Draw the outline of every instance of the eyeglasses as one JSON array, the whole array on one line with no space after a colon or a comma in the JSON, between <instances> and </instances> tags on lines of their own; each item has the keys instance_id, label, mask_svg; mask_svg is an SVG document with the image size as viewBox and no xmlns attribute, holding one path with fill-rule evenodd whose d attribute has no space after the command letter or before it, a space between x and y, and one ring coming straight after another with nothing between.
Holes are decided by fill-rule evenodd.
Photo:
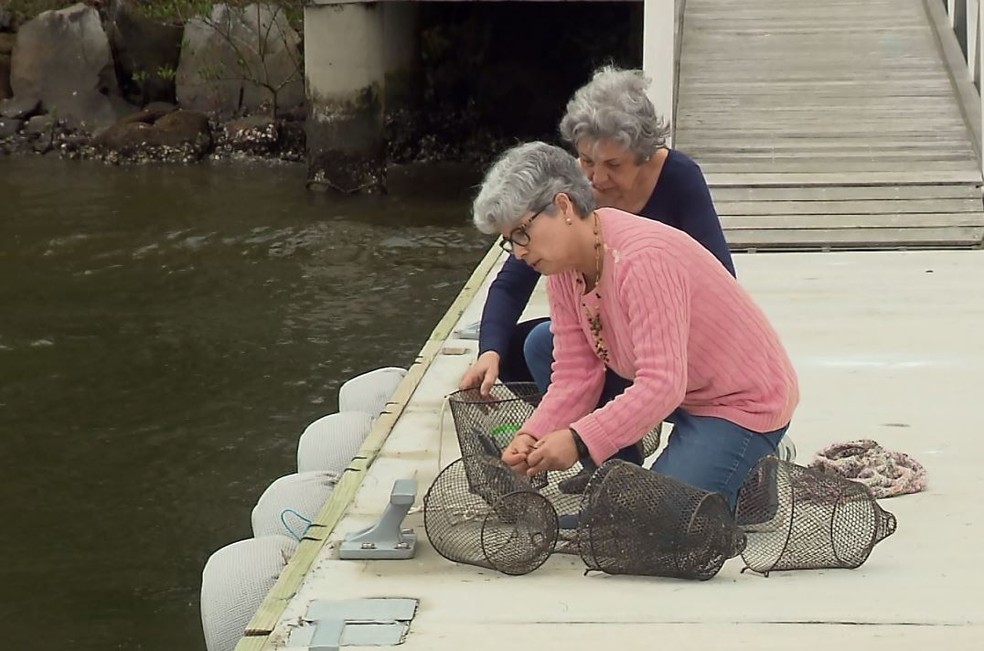
<instances>
[{"instance_id":1,"label":"eyeglasses","mask_svg":"<svg viewBox=\"0 0 984 651\"><path fill-rule=\"evenodd\" d=\"M528 246L531 239L528 229L535 219L554 203L552 199L551 201L538 210L528 219L526 223L512 230L508 236L503 236L499 242L499 246L508 253L513 253L515 246Z\"/></svg>"}]
</instances>

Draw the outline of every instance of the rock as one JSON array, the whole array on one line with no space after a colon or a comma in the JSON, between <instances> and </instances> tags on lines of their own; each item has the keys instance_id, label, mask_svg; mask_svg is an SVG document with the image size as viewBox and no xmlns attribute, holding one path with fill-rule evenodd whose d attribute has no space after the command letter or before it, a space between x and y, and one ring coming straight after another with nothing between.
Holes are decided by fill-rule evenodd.
<instances>
[{"instance_id":1,"label":"rock","mask_svg":"<svg viewBox=\"0 0 984 651\"><path fill-rule=\"evenodd\" d=\"M118 96L118 87L109 42L96 10L80 3L59 11L46 11L22 26L17 35L17 55L13 60L11 84L15 96L39 97L44 108L74 128L95 131L115 123L119 117L110 96Z\"/></svg>"},{"instance_id":2,"label":"rock","mask_svg":"<svg viewBox=\"0 0 984 651\"><path fill-rule=\"evenodd\" d=\"M0 55L4 54L11 55L17 38L15 33L4 33L0 32Z\"/></svg>"},{"instance_id":3,"label":"rock","mask_svg":"<svg viewBox=\"0 0 984 651\"><path fill-rule=\"evenodd\" d=\"M214 6L210 17L194 19L186 23L183 46L177 73L177 100L182 107L218 114L227 117L243 111L252 112L265 108L272 109L273 95L263 84L277 89L277 108L290 109L304 101L303 70L300 64L300 38L289 24L281 10L253 4L241 9L220 4ZM230 39L239 44L238 52L229 43Z\"/></svg>"},{"instance_id":4,"label":"rock","mask_svg":"<svg viewBox=\"0 0 984 651\"><path fill-rule=\"evenodd\" d=\"M24 127L24 131L29 134L39 134L49 132L54 128L56 121L54 117L50 115L37 115L29 119Z\"/></svg>"},{"instance_id":5,"label":"rock","mask_svg":"<svg viewBox=\"0 0 984 651\"><path fill-rule=\"evenodd\" d=\"M170 110L162 110L147 107L121 119L116 126L124 124L139 122L149 124L153 124L165 115L173 111Z\"/></svg>"},{"instance_id":6,"label":"rock","mask_svg":"<svg viewBox=\"0 0 984 651\"><path fill-rule=\"evenodd\" d=\"M186 162L193 162L203 157L211 147L212 140L207 116L197 112L178 110L161 115L156 120L150 111L144 111L137 115L152 121L139 121L135 115L111 127L95 139L95 145L111 160L118 162L129 159Z\"/></svg>"},{"instance_id":7,"label":"rock","mask_svg":"<svg viewBox=\"0 0 984 651\"><path fill-rule=\"evenodd\" d=\"M6 8L0 7L0 32L13 30L14 26L14 16L12 12Z\"/></svg>"},{"instance_id":8,"label":"rock","mask_svg":"<svg viewBox=\"0 0 984 651\"><path fill-rule=\"evenodd\" d=\"M245 58L249 73L244 84L243 106L246 110L252 112L268 106L273 114L274 98L271 88L276 90L276 112L288 111L304 103L305 97L302 59L300 49L301 38L290 24L284 11L268 4L252 4L241 10L245 29L241 37L252 45L247 50Z\"/></svg>"},{"instance_id":9,"label":"rock","mask_svg":"<svg viewBox=\"0 0 984 651\"><path fill-rule=\"evenodd\" d=\"M11 98L13 94L10 84L11 58L9 55L0 53L0 101Z\"/></svg>"},{"instance_id":10,"label":"rock","mask_svg":"<svg viewBox=\"0 0 984 651\"><path fill-rule=\"evenodd\" d=\"M109 39L121 78L124 79L124 95L128 100L142 105L156 101L173 101L175 96L175 73L178 66L184 30L182 26L158 23L142 14L135 8L133 0L115 0L110 7L106 24Z\"/></svg>"},{"instance_id":11,"label":"rock","mask_svg":"<svg viewBox=\"0 0 984 651\"><path fill-rule=\"evenodd\" d=\"M15 135L20 131L23 121L18 119L4 118L0 118L0 138L7 138Z\"/></svg>"},{"instance_id":12,"label":"rock","mask_svg":"<svg viewBox=\"0 0 984 651\"><path fill-rule=\"evenodd\" d=\"M224 129L229 151L246 153L255 155L268 154L276 148L279 140L279 131L277 123L273 118L266 116L251 116L230 122L224 125Z\"/></svg>"},{"instance_id":13,"label":"rock","mask_svg":"<svg viewBox=\"0 0 984 651\"><path fill-rule=\"evenodd\" d=\"M157 102L152 102L144 107L144 110L153 111L159 111L163 113L168 113L178 109L178 108L175 104L168 102L163 102L159 101Z\"/></svg>"},{"instance_id":14,"label":"rock","mask_svg":"<svg viewBox=\"0 0 984 651\"><path fill-rule=\"evenodd\" d=\"M229 7L220 4L213 7L210 17L192 19L186 22L183 43L176 78L176 98L181 108L217 114L226 118L239 112L242 83L235 53L223 37L211 26L228 23L231 19Z\"/></svg>"},{"instance_id":15,"label":"rock","mask_svg":"<svg viewBox=\"0 0 984 651\"><path fill-rule=\"evenodd\" d=\"M0 117L19 119L25 119L34 115L39 111L41 102L37 97L22 96L0 101Z\"/></svg>"}]
</instances>

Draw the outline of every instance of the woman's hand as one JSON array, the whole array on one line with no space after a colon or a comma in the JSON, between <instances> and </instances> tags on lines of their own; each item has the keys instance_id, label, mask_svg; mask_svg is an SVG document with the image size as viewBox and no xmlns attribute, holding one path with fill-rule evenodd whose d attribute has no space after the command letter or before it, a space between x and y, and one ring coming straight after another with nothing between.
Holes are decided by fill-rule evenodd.
<instances>
[{"instance_id":1,"label":"woman's hand","mask_svg":"<svg viewBox=\"0 0 984 651\"><path fill-rule=\"evenodd\" d=\"M527 459L529 454L537 443L537 440L531 435L524 432L518 432L503 452L501 458L508 466L516 472L522 474L526 474L529 469Z\"/></svg>"},{"instance_id":2,"label":"woman's hand","mask_svg":"<svg viewBox=\"0 0 984 651\"><path fill-rule=\"evenodd\" d=\"M498 352L490 350L482 353L463 375L459 385L460 390L479 387L480 395L484 397L489 397L491 389L499 377L500 357Z\"/></svg>"},{"instance_id":3,"label":"woman's hand","mask_svg":"<svg viewBox=\"0 0 984 651\"><path fill-rule=\"evenodd\" d=\"M571 468L578 460L578 454L571 429L562 429L550 433L535 442L526 458L527 474L531 476L550 470L565 470Z\"/></svg>"}]
</instances>

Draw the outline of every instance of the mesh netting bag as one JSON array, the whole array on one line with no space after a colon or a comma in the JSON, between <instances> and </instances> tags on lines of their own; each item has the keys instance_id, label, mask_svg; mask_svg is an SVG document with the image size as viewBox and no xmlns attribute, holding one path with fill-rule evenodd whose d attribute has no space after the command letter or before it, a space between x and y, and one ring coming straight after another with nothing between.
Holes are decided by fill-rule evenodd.
<instances>
[{"instance_id":1,"label":"mesh netting bag","mask_svg":"<svg viewBox=\"0 0 984 651\"><path fill-rule=\"evenodd\" d=\"M487 454L458 459L440 473L424 497L424 528L431 543L439 554L451 561L484 567L512 575L527 574L542 565L554 550L558 535L557 515L549 500L535 490L526 478L514 472L499 459Z\"/></svg>"},{"instance_id":2,"label":"mesh netting bag","mask_svg":"<svg viewBox=\"0 0 984 651\"><path fill-rule=\"evenodd\" d=\"M590 570L599 570L611 574L627 574L708 580L713 577L728 559L742 552L745 537L736 526L723 496L698 489L674 479L621 460L611 460L602 465L594 474L585 490L579 519L578 544L580 555Z\"/></svg>"},{"instance_id":3,"label":"mesh netting bag","mask_svg":"<svg viewBox=\"0 0 984 651\"><path fill-rule=\"evenodd\" d=\"M894 515L882 509L866 486L833 473L827 473L767 456L752 470L741 489L735 518L747 537L748 543L742 555L748 569L765 574L778 570L836 568L857 568L865 562L876 544L895 532L896 522Z\"/></svg>"}]
</instances>

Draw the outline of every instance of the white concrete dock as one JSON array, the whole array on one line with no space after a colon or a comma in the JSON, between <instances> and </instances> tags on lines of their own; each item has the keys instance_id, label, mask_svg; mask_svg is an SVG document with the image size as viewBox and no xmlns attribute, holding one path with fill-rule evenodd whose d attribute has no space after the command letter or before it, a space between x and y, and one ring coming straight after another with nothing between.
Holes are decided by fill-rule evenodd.
<instances>
[{"instance_id":1,"label":"white concrete dock","mask_svg":"<svg viewBox=\"0 0 984 651\"><path fill-rule=\"evenodd\" d=\"M773 573L767 578L745 572L739 556L708 582L585 574L577 556L555 555L533 573L518 578L446 561L428 545L419 510L405 521L421 534L415 559L402 561L339 561L335 544L345 533L368 525L382 513L395 479L414 477L418 483L418 504L438 471L459 456L451 415L442 405L473 358L476 342L449 338L429 343L422 352L422 373L407 375L417 388L402 393L409 398L344 514L317 553L292 599L282 586L283 610L277 621L262 612L237 649L283 649L313 600L397 597L420 600L402 648L407 650L554 649L759 649L970 650L984 647L984 419L978 409L984 408L984 250L754 254L736 256L739 278L766 310L791 353L801 378L802 401L790 429L803 464L826 444L870 437L887 447L909 453L928 468L929 488L923 493L880 501L898 517L898 531L876 548L860 569ZM466 287L456 327L478 320L497 262L490 254L472 291ZM528 312L545 314L546 299L540 291ZM272 634L263 636L263 616L272 624Z\"/></svg>"}]
</instances>

